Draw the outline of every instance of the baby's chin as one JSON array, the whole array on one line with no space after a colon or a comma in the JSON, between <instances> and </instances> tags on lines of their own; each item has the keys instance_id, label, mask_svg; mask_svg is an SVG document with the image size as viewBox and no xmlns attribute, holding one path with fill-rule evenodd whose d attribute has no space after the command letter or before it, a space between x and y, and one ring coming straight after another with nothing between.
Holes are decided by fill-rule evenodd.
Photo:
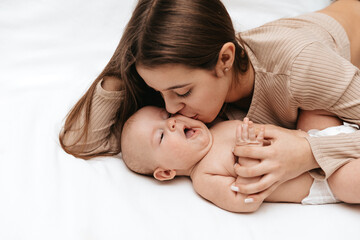
<instances>
[{"instance_id":1,"label":"baby's chin","mask_svg":"<svg viewBox=\"0 0 360 240\"><path fill-rule=\"evenodd\" d=\"M204 156L209 152L212 146L213 142L213 137L209 129L209 128L206 127L206 129L207 143L205 145L204 151L206 152Z\"/></svg>"}]
</instances>

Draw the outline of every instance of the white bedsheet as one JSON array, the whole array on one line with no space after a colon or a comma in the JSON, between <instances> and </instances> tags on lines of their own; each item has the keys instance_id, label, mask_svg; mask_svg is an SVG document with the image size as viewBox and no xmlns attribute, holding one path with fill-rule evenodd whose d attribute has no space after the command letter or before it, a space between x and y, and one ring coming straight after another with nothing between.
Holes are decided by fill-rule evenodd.
<instances>
[{"instance_id":1,"label":"white bedsheet","mask_svg":"<svg viewBox=\"0 0 360 240\"><path fill-rule=\"evenodd\" d=\"M266 203L254 214L237 214L226 212L207 202L195 193L188 178L179 178L170 183L161 183L147 177L137 175L129 171L120 159L115 157L101 158L88 161L77 159L63 152L58 144L57 135L67 112L100 72L110 58L120 38L123 28L130 16L135 1L104 0L100 1L72 0L55 1L1 0L0 5L0 110L0 240L34 239L71 240L100 239L239 239L360 239L360 207L343 204L308 206L296 204L275 204ZM291 16L319 9L327 5L329 0L272 0L225 0L226 5L238 30L244 30L280 17Z\"/></svg>"}]
</instances>

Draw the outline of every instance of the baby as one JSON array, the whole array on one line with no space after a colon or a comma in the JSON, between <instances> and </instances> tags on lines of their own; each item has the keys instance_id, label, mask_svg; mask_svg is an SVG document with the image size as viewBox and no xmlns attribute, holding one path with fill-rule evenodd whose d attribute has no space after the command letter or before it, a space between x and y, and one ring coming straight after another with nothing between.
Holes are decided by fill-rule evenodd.
<instances>
[{"instance_id":1,"label":"baby","mask_svg":"<svg viewBox=\"0 0 360 240\"><path fill-rule=\"evenodd\" d=\"M121 139L122 157L128 168L140 174L151 175L161 181L170 180L177 176L189 176L197 193L221 208L233 212L252 212L257 210L262 202L255 202L247 196L233 191L233 186L236 181L257 181L258 179L239 179L234 170L234 164L238 161L231 151L236 141L237 145L246 144L271 144L271 141L264 140L264 127L254 124L246 118L244 122L238 121L225 121L217 123L209 129L205 124L200 121L180 115L171 116L163 109L151 106L147 106L139 110L128 120L124 126ZM335 173L328 179L329 185L324 181L314 180L309 173L305 173L294 179L288 181L279 186L265 201L271 202L318 203L331 203L341 201L353 203L360 203L360 178L358 174L360 167L360 160L355 160L341 167L346 171L339 174ZM257 160L240 160L239 165L256 164ZM341 194L348 191L353 191L350 197L346 194Z\"/></svg>"}]
</instances>

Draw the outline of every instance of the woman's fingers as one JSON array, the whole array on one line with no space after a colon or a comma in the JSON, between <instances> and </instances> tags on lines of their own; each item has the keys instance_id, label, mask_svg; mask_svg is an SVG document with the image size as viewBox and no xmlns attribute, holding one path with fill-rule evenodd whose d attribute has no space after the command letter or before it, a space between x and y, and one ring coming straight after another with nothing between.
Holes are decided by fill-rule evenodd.
<instances>
[{"instance_id":1,"label":"woman's fingers","mask_svg":"<svg viewBox=\"0 0 360 240\"><path fill-rule=\"evenodd\" d=\"M277 182L267 189L266 190L256 194L252 194L248 195L244 201L245 203L262 202L275 191L275 189L281 184Z\"/></svg>"},{"instance_id":2,"label":"woman's fingers","mask_svg":"<svg viewBox=\"0 0 360 240\"><path fill-rule=\"evenodd\" d=\"M263 175L271 171L271 169L263 164L260 163L252 166L241 166L241 165L236 163L234 166L235 173L239 176L247 178L258 177Z\"/></svg>"},{"instance_id":3,"label":"woman's fingers","mask_svg":"<svg viewBox=\"0 0 360 240\"><path fill-rule=\"evenodd\" d=\"M233 152L235 156L240 157L250 158L257 159L261 159L266 158L272 155L272 149L267 146L257 145L238 145L240 146L235 145L233 149Z\"/></svg>"},{"instance_id":4,"label":"woman's fingers","mask_svg":"<svg viewBox=\"0 0 360 240\"><path fill-rule=\"evenodd\" d=\"M262 177L259 181L248 183L237 183L232 187L242 194L251 195L260 200L273 192L281 183L298 176L303 173L312 169L319 167L312 153L310 145L306 138L304 137L304 133L300 131L284 129L276 126L266 125L266 131L259 134L259 140L263 139L270 140L269 144L264 140L265 146L259 145L250 145L234 146L233 153L240 159L256 159L261 162L252 166L234 165L235 173L241 178L249 178Z\"/></svg>"},{"instance_id":5,"label":"woman's fingers","mask_svg":"<svg viewBox=\"0 0 360 240\"><path fill-rule=\"evenodd\" d=\"M236 183L232 189L236 189L238 193L239 192L243 194L248 194L257 195L264 191L265 191L271 188L276 182L276 181L271 175L267 174L268 175L264 175L258 182L246 184L238 184ZM270 189L271 193L273 190L271 191ZM276 184L276 186L275 189L277 186Z\"/></svg>"}]
</instances>

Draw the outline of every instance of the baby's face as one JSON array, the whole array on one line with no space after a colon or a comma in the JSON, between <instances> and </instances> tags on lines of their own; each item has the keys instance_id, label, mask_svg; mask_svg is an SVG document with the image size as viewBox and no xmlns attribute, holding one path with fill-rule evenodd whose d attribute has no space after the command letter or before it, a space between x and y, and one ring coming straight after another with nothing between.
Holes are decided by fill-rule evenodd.
<instances>
[{"instance_id":1,"label":"baby's face","mask_svg":"<svg viewBox=\"0 0 360 240\"><path fill-rule=\"evenodd\" d=\"M210 149L212 144L212 136L206 125L200 121L196 120L180 115L171 116L163 109L149 106L141 109L136 113L135 120L131 129L136 137L130 139L135 139L133 145L139 147L139 151L143 151L144 156L149 157L156 160L159 167L172 170L179 170L188 169L192 167L206 155Z\"/></svg>"}]
</instances>

